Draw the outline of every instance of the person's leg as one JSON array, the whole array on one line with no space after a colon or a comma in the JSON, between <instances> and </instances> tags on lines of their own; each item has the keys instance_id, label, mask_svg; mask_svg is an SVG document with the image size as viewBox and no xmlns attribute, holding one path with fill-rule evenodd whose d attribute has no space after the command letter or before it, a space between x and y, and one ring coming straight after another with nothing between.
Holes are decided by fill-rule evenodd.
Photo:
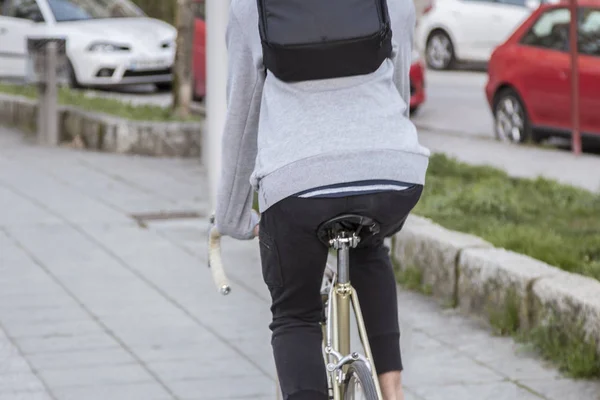
<instances>
[{"instance_id":1,"label":"person's leg","mask_svg":"<svg viewBox=\"0 0 600 400\"><path fill-rule=\"evenodd\" d=\"M351 201L353 212L370 216L379 222L381 230L378 235L362 242L357 249L352 250L350 254L350 276L352 284L357 291L373 355L375 365L385 400L404 400L400 373L403 369L400 347L400 334L397 301L396 282L388 248L384 246L383 240L401 230L407 216L419 200L422 188L418 187L402 192L393 192L357 197Z\"/></svg>"},{"instance_id":2,"label":"person's leg","mask_svg":"<svg viewBox=\"0 0 600 400\"><path fill-rule=\"evenodd\" d=\"M386 373L379 375L379 380L384 400L404 400L404 394L402 386L401 373L400 371L394 371Z\"/></svg>"},{"instance_id":3,"label":"person's leg","mask_svg":"<svg viewBox=\"0 0 600 400\"><path fill-rule=\"evenodd\" d=\"M396 285L395 277L388 253L388 249L382 244L376 247L359 248L351 252L350 261L351 265L350 274L352 284L357 291L370 344L383 395L385 400L402 400L401 372L403 368L401 357Z\"/></svg>"},{"instance_id":4,"label":"person's leg","mask_svg":"<svg viewBox=\"0 0 600 400\"><path fill-rule=\"evenodd\" d=\"M272 344L277 371L284 400L328 400L326 373L322 352L322 332L320 324L322 317L322 302L320 291L328 250L326 246L319 241L316 235L316 227L327 218L332 204L344 204L343 200L323 200L290 198L274 205L262 214L259 232L260 249L263 269L263 275L272 297Z\"/></svg>"}]
</instances>

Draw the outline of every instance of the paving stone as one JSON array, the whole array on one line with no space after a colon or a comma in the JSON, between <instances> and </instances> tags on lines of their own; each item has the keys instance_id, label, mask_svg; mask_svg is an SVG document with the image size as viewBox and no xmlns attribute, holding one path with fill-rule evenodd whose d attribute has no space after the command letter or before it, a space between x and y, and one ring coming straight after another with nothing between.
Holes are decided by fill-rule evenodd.
<instances>
[{"instance_id":1,"label":"paving stone","mask_svg":"<svg viewBox=\"0 0 600 400\"><path fill-rule=\"evenodd\" d=\"M15 295L3 296L0 300L0 308L20 309L24 311L31 309L51 307L62 307L74 304L74 300L65 293L56 292L51 294L46 292L44 295Z\"/></svg>"},{"instance_id":2,"label":"paving stone","mask_svg":"<svg viewBox=\"0 0 600 400\"><path fill-rule=\"evenodd\" d=\"M0 400L55 400L45 391L25 391L23 392L0 393Z\"/></svg>"},{"instance_id":3,"label":"paving stone","mask_svg":"<svg viewBox=\"0 0 600 400\"><path fill-rule=\"evenodd\" d=\"M0 329L0 375L4 375L19 374L31 372L31 369L24 358L20 355L19 351L2 331Z\"/></svg>"},{"instance_id":4,"label":"paving stone","mask_svg":"<svg viewBox=\"0 0 600 400\"><path fill-rule=\"evenodd\" d=\"M131 346L146 344L151 345L182 344L212 339L212 334L205 329L190 317L182 313L178 310L174 309L173 313L167 314L155 314L125 315L107 316L102 319L103 323L116 335Z\"/></svg>"},{"instance_id":5,"label":"paving stone","mask_svg":"<svg viewBox=\"0 0 600 400\"><path fill-rule=\"evenodd\" d=\"M240 356L233 344L226 344L214 337L213 338L196 342L180 343L171 343L155 345L143 344L130 346L133 352L146 363L196 359L213 359L222 357L227 358L235 358Z\"/></svg>"},{"instance_id":6,"label":"paving stone","mask_svg":"<svg viewBox=\"0 0 600 400\"><path fill-rule=\"evenodd\" d=\"M14 168L23 168L19 174L7 175L3 175L3 179L5 183L17 188L19 192L24 194L28 199L43 199L44 207L54 214L58 214L63 218L72 222L80 223L101 222L122 222L127 220L125 216L116 212L96 199L88 197L60 182L48 175L34 170L19 163L15 163Z\"/></svg>"},{"instance_id":7,"label":"paving stone","mask_svg":"<svg viewBox=\"0 0 600 400\"><path fill-rule=\"evenodd\" d=\"M246 360L238 356L234 358L228 358L220 357L215 359L199 358L184 360L177 360L148 363L148 368L156 373L162 379L167 382L171 382L177 380L190 380L219 378L223 376L239 377L252 376L263 376L262 372L258 371L255 367Z\"/></svg>"},{"instance_id":8,"label":"paving stone","mask_svg":"<svg viewBox=\"0 0 600 400\"><path fill-rule=\"evenodd\" d=\"M103 349L52 353L38 354L28 354L27 359L35 369L43 371L58 369L71 369L81 367L110 366L135 363L135 360L132 355L120 347Z\"/></svg>"},{"instance_id":9,"label":"paving stone","mask_svg":"<svg viewBox=\"0 0 600 400\"><path fill-rule=\"evenodd\" d=\"M0 226L6 226L27 225L51 223L58 223L62 221L59 218L29 199L25 199L6 187L0 186L0 209L12 211L9 213L0 213Z\"/></svg>"},{"instance_id":10,"label":"paving stone","mask_svg":"<svg viewBox=\"0 0 600 400\"><path fill-rule=\"evenodd\" d=\"M115 365L105 366L83 367L72 369L48 370L40 372L40 375L49 386L53 388L85 386L108 386L132 383L142 383L152 381L153 377L139 364L130 364L128 365Z\"/></svg>"},{"instance_id":11,"label":"paving stone","mask_svg":"<svg viewBox=\"0 0 600 400\"><path fill-rule=\"evenodd\" d=\"M113 338L103 332L102 334L79 335L67 337L58 337L40 338L36 337L20 338L15 339L15 342L25 354L53 353L60 352L100 349L105 349L114 348L117 344Z\"/></svg>"},{"instance_id":12,"label":"paving stone","mask_svg":"<svg viewBox=\"0 0 600 400\"><path fill-rule=\"evenodd\" d=\"M57 323L71 321L88 321L89 315L79 306L73 305L65 307L47 307L35 309L30 309L25 312L20 309L8 309L0 310L0 321L6 326L35 325L40 325Z\"/></svg>"},{"instance_id":13,"label":"paving stone","mask_svg":"<svg viewBox=\"0 0 600 400\"><path fill-rule=\"evenodd\" d=\"M5 394L15 392L37 392L45 390L39 379L31 372L18 373L4 374L0 375L0 393Z\"/></svg>"},{"instance_id":14,"label":"paving stone","mask_svg":"<svg viewBox=\"0 0 600 400\"><path fill-rule=\"evenodd\" d=\"M96 334L100 334L105 333L102 327L95 321L91 319L86 320L60 321L51 323L39 324L11 324L6 326L6 330L11 337L17 338L38 337L44 338Z\"/></svg>"},{"instance_id":15,"label":"paving stone","mask_svg":"<svg viewBox=\"0 0 600 400\"><path fill-rule=\"evenodd\" d=\"M543 395L549 400L600 400L600 381L573 380L569 379L543 380L537 380L522 380L520 383Z\"/></svg>"},{"instance_id":16,"label":"paving stone","mask_svg":"<svg viewBox=\"0 0 600 400\"><path fill-rule=\"evenodd\" d=\"M95 386L61 388L53 391L58 400L151 400L171 400L175 398L170 394L161 386L154 382L143 382L145 383L128 384L109 386L111 385Z\"/></svg>"},{"instance_id":17,"label":"paving stone","mask_svg":"<svg viewBox=\"0 0 600 400\"><path fill-rule=\"evenodd\" d=\"M247 376L243 377L229 376L223 376L219 378L213 378L209 381L205 380L183 380L170 382L169 386L171 387L176 395L183 400L189 400L197 398L208 399L233 399L237 397L243 397L252 398L272 395L276 389L276 383L270 379L263 376Z\"/></svg>"},{"instance_id":18,"label":"paving stone","mask_svg":"<svg viewBox=\"0 0 600 400\"><path fill-rule=\"evenodd\" d=\"M25 373L32 372L31 368L26 359L20 356L16 350L10 354L8 354L0 348L0 375L7 375Z\"/></svg>"},{"instance_id":19,"label":"paving stone","mask_svg":"<svg viewBox=\"0 0 600 400\"><path fill-rule=\"evenodd\" d=\"M417 395L412 392L407 388L404 388L404 400L423 400L423 398Z\"/></svg>"},{"instance_id":20,"label":"paving stone","mask_svg":"<svg viewBox=\"0 0 600 400\"><path fill-rule=\"evenodd\" d=\"M519 344L507 337L490 337L488 330L470 331L465 330L461 333L455 333L439 338L445 343L451 344L464 354L479 362L483 363L501 375L512 380L529 379L539 379L552 380L560 378L560 374L554 367L543 360L526 346Z\"/></svg>"},{"instance_id":21,"label":"paving stone","mask_svg":"<svg viewBox=\"0 0 600 400\"><path fill-rule=\"evenodd\" d=\"M502 376L468 358L455 349L440 347L439 349L421 350L418 357L414 357L409 361L405 361L403 377L403 381L409 387L429 385L474 384L496 382L503 380Z\"/></svg>"},{"instance_id":22,"label":"paving stone","mask_svg":"<svg viewBox=\"0 0 600 400\"><path fill-rule=\"evenodd\" d=\"M494 382L492 383L483 383L475 385L436 385L430 384L426 386L410 386L413 391L425 400L462 400L468 398L474 398L475 392L478 400L541 400L543 398L515 385L511 382Z\"/></svg>"}]
</instances>

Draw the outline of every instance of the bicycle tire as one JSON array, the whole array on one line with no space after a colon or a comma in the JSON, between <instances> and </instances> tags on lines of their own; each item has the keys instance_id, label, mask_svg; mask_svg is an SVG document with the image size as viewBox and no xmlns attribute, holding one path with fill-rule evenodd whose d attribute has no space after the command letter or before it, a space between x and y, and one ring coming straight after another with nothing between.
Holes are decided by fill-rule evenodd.
<instances>
[{"instance_id":1,"label":"bicycle tire","mask_svg":"<svg viewBox=\"0 0 600 400\"><path fill-rule=\"evenodd\" d=\"M344 384L344 400L381 400L378 398L376 386L371 373L366 363L361 360L356 360L348 366L348 370ZM357 388L359 384L360 386L360 397Z\"/></svg>"}]
</instances>

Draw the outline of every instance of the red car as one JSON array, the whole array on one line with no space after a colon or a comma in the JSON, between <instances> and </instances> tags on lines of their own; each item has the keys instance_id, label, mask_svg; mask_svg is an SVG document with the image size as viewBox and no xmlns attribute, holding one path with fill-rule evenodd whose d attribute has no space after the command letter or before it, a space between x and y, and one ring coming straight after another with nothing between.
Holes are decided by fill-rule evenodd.
<instances>
[{"instance_id":1,"label":"red car","mask_svg":"<svg viewBox=\"0 0 600 400\"><path fill-rule=\"evenodd\" d=\"M419 59L415 59L412 64L410 71L410 91L411 95L410 104L410 113L414 114L417 110L424 102L426 97L425 92L425 68L422 61Z\"/></svg>"},{"instance_id":2,"label":"red car","mask_svg":"<svg viewBox=\"0 0 600 400\"><path fill-rule=\"evenodd\" d=\"M206 94L206 64L205 60L206 56L205 39L206 32L205 23L205 15L204 0L195 0L194 3L195 25L193 49L193 79L194 89L193 94L195 100L203 100Z\"/></svg>"},{"instance_id":3,"label":"red car","mask_svg":"<svg viewBox=\"0 0 600 400\"><path fill-rule=\"evenodd\" d=\"M569 44L569 30L570 16L568 2L554 4L544 4L538 9L500 46L493 53L488 66L487 98L495 119L495 134L498 139L518 143L529 140L540 141L551 136L571 136L571 109L570 105L571 79ZM584 138L600 138L600 70L600 1L579 0L579 43L580 115L581 131Z\"/></svg>"},{"instance_id":4,"label":"red car","mask_svg":"<svg viewBox=\"0 0 600 400\"><path fill-rule=\"evenodd\" d=\"M206 94L206 68L205 29L204 0L194 0L195 12L195 27L193 64L194 84L194 98L200 100L204 98ZM418 59L413 62L410 72L411 90L411 96L410 107L411 113L414 113L425 100L424 79L424 67L422 61Z\"/></svg>"}]
</instances>

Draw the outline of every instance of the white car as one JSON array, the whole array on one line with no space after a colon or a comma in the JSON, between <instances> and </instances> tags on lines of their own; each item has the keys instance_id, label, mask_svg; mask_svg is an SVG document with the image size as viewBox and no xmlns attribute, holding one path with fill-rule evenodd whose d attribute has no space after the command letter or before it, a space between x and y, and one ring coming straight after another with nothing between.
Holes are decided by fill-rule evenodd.
<instances>
[{"instance_id":1,"label":"white car","mask_svg":"<svg viewBox=\"0 0 600 400\"><path fill-rule=\"evenodd\" d=\"M428 67L438 70L450 69L460 62L488 62L493 50L507 39L510 35L541 3L536 0L432 0L431 5L426 8L417 28L416 39L419 50L423 53Z\"/></svg>"},{"instance_id":2,"label":"white car","mask_svg":"<svg viewBox=\"0 0 600 400\"><path fill-rule=\"evenodd\" d=\"M41 36L64 37L67 41L67 54L69 65L70 83L74 86L111 86L146 83L154 83L167 88L172 82L172 68L175 56L176 29L167 23L147 17L139 8L128 0L0 0L0 77L21 79L27 76L27 36Z\"/></svg>"}]
</instances>

